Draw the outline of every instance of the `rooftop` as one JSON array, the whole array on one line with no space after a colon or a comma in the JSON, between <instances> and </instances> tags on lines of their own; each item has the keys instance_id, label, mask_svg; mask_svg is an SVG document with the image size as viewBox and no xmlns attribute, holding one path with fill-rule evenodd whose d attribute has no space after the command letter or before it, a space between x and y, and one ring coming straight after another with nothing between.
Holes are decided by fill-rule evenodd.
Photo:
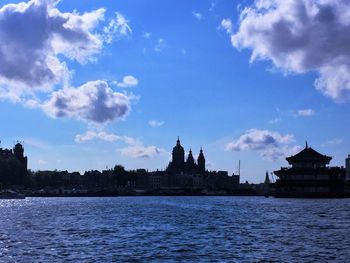
<instances>
[{"instance_id":1,"label":"rooftop","mask_svg":"<svg viewBox=\"0 0 350 263\"><path fill-rule=\"evenodd\" d=\"M324 162L329 163L332 158L332 157L325 155L323 155L318 152L312 148L307 146L303 149L303 150L295 155L286 158L286 159L289 163L290 164L296 162Z\"/></svg>"}]
</instances>

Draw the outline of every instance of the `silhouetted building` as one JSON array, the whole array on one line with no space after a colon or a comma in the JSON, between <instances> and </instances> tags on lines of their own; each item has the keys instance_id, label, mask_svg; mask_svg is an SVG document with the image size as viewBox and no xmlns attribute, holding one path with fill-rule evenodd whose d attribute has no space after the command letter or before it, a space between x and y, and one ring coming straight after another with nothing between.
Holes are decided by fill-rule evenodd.
<instances>
[{"instance_id":1,"label":"silhouetted building","mask_svg":"<svg viewBox=\"0 0 350 263\"><path fill-rule=\"evenodd\" d=\"M205 173L205 159L202 148L200 150L199 157L198 155L197 164L195 161L192 152L190 148L189 153L186 162L185 161L185 154L184 149L181 144L179 139L178 137L175 147L173 148L172 155L172 160L169 164L166 170L168 172L174 174L182 174L186 173L187 174L196 174Z\"/></svg>"},{"instance_id":2,"label":"silhouetted building","mask_svg":"<svg viewBox=\"0 0 350 263\"><path fill-rule=\"evenodd\" d=\"M266 171L266 173L264 183L264 193L262 194L267 195L269 195L270 191L270 182L271 184L268 171Z\"/></svg>"},{"instance_id":3,"label":"silhouetted building","mask_svg":"<svg viewBox=\"0 0 350 263\"><path fill-rule=\"evenodd\" d=\"M43 171L29 172L30 186L38 196L65 195L71 196L82 195L135 195L147 194L162 195L225 194L234 194L239 187L239 176L235 175L229 176L227 171L207 171L205 165L205 159L202 147L197 159L194 158L191 148L185 160L185 152L178 138L172 152L172 159L165 171L158 171L149 172L144 169L131 170L127 171L123 166L117 165L112 169L100 171L95 170L87 171L82 175L76 172L70 173L67 171ZM9 158L14 158L18 163L22 163L26 168L27 160L24 156L24 151L22 145L16 145L13 150L6 150L0 151L0 155Z\"/></svg>"},{"instance_id":4,"label":"silhouetted building","mask_svg":"<svg viewBox=\"0 0 350 263\"><path fill-rule=\"evenodd\" d=\"M264 184L269 185L270 184L270 180L269 175L267 170L265 176Z\"/></svg>"},{"instance_id":5,"label":"silhouetted building","mask_svg":"<svg viewBox=\"0 0 350 263\"><path fill-rule=\"evenodd\" d=\"M350 156L349 154L345 161L346 173L346 178L349 182L350 180Z\"/></svg>"},{"instance_id":6,"label":"silhouetted building","mask_svg":"<svg viewBox=\"0 0 350 263\"><path fill-rule=\"evenodd\" d=\"M345 169L342 167L328 167L332 157L321 154L310 147L306 144L305 149L293 156L286 158L291 167L286 168L282 168L279 170L274 172L278 178L275 184L275 196L280 197L339 197L345 195Z\"/></svg>"},{"instance_id":7,"label":"silhouetted building","mask_svg":"<svg viewBox=\"0 0 350 263\"><path fill-rule=\"evenodd\" d=\"M186 162L185 166L185 170L187 171L196 172L197 168L195 161L192 154L192 150L190 149Z\"/></svg>"},{"instance_id":8,"label":"silhouetted building","mask_svg":"<svg viewBox=\"0 0 350 263\"><path fill-rule=\"evenodd\" d=\"M12 150L0 148L0 182L1 186L6 187L13 185L22 185L26 184L27 174L27 157L24 156L24 149L21 143L17 143Z\"/></svg>"},{"instance_id":9,"label":"silhouetted building","mask_svg":"<svg viewBox=\"0 0 350 263\"><path fill-rule=\"evenodd\" d=\"M200 150L200 154L199 154L197 162L198 164L198 169L200 173L204 173L205 171L205 159L202 148Z\"/></svg>"},{"instance_id":10,"label":"silhouetted building","mask_svg":"<svg viewBox=\"0 0 350 263\"><path fill-rule=\"evenodd\" d=\"M185 154L184 149L181 145L179 138L178 137L176 145L173 149L172 154L172 161L169 165L169 169L173 172L180 172L184 170L184 166Z\"/></svg>"},{"instance_id":11,"label":"silhouetted building","mask_svg":"<svg viewBox=\"0 0 350 263\"><path fill-rule=\"evenodd\" d=\"M167 168L163 173L163 177L168 179L168 183L167 187L173 189L181 189L189 192L197 191L198 193L201 191L216 191L229 192L238 187L239 183L239 176L235 175L229 176L227 171L206 171L206 162L202 147L201 147L196 163L191 147L185 162L185 153L178 137L175 147L174 146L172 153L172 158ZM160 188L166 187L163 183Z\"/></svg>"},{"instance_id":12,"label":"silhouetted building","mask_svg":"<svg viewBox=\"0 0 350 263\"><path fill-rule=\"evenodd\" d=\"M19 160L22 165L23 170L27 171L27 158L28 157L24 156L24 149L22 145L23 144L17 143L13 149L13 153L15 157L18 161Z\"/></svg>"}]
</instances>

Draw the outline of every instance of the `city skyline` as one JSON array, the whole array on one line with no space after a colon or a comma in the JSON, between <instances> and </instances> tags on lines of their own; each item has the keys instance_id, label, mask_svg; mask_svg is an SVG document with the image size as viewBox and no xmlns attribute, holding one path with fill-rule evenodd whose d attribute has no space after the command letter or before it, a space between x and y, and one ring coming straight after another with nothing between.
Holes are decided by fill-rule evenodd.
<instances>
[{"instance_id":1,"label":"city skyline","mask_svg":"<svg viewBox=\"0 0 350 263\"><path fill-rule=\"evenodd\" d=\"M0 84L0 120L3 125L0 133L1 147L11 149L16 140L24 141L25 153L28 157L28 168L35 170L59 170L80 171L110 168L119 163L129 169L145 168L151 170L164 170L171 159L171 152L178 135L185 146L186 159L190 148L197 154L202 146L205 153L207 170L227 170L230 174L237 173L238 163L241 159L241 180L256 183L264 180L266 170L273 171L285 165L285 157L293 155L303 148L307 139L310 146L333 157L332 165L343 166L350 151L349 137L350 129L346 122L349 110L350 70L348 63L350 40L344 37L350 25L343 10L350 10L345 1L283 1L279 0L261 1L177 1L176 5L161 1L90 1L86 4L76 0L68 1L33 0L25 2L4 0L0 7Z\"/></svg>"}]
</instances>

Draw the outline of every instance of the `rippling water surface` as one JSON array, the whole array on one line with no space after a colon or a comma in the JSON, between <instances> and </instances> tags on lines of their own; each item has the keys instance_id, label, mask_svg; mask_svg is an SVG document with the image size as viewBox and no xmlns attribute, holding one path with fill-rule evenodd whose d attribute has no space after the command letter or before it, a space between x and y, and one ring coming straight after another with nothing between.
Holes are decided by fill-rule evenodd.
<instances>
[{"instance_id":1,"label":"rippling water surface","mask_svg":"<svg viewBox=\"0 0 350 263\"><path fill-rule=\"evenodd\" d=\"M113 198L28 198L24 200L0 200L0 262L159 262L259 262L267 260L271 262L350 262L350 199L323 200L280 199L256 197L115 197Z\"/></svg>"}]
</instances>

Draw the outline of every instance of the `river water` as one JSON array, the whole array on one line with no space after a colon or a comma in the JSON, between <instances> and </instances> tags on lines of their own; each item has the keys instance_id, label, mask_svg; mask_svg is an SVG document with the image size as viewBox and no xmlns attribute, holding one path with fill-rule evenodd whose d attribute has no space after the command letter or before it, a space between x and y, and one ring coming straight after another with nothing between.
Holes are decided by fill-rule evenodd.
<instances>
[{"instance_id":1,"label":"river water","mask_svg":"<svg viewBox=\"0 0 350 263\"><path fill-rule=\"evenodd\" d=\"M24 200L0 200L0 262L219 262L350 262L350 199L319 200L283 199L256 197L115 197L113 198L28 198Z\"/></svg>"}]
</instances>

